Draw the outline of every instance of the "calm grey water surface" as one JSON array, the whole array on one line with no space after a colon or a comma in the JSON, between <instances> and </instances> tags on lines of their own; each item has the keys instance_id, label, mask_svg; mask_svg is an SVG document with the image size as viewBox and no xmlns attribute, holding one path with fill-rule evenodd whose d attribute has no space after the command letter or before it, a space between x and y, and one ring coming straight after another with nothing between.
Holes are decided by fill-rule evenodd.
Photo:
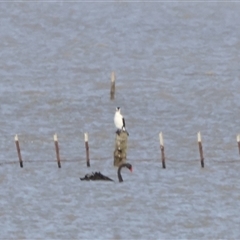
<instances>
[{"instance_id":1,"label":"calm grey water surface","mask_svg":"<svg viewBox=\"0 0 240 240\"><path fill-rule=\"evenodd\" d=\"M0 188L0 239L217 239L240 239L240 182L239 178L240 162L235 135L240 133L239 115L240 63L240 3L223 3L185 2L153 3L141 2L135 3L114 1L108 3L24 2L0 3L0 115ZM121 106L129 133L128 161L132 163L134 171L131 175L125 168L122 172L124 183L80 182L79 177L93 171L99 171L117 180L116 169L112 167L115 131L113 117L116 106ZM163 131L167 169L161 168L158 134ZM198 130L202 133L205 162L205 169L200 168L197 138ZM91 168L86 167L83 137L84 131L89 133ZM58 133L62 168L57 168L53 139L53 133ZM111 70L117 73L115 100L109 100ZM19 136L24 168L20 170L14 141L15 133Z\"/></svg>"}]
</instances>

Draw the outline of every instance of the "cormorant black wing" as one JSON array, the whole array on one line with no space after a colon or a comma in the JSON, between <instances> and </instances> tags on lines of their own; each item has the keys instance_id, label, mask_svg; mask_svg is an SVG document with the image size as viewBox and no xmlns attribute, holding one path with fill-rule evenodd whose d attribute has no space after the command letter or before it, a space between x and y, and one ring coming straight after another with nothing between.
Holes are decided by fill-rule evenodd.
<instances>
[{"instance_id":1,"label":"cormorant black wing","mask_svg":"<svg viewBox=\"0 0 240 240\"><path fill-rule=\"evenodd\" d=\"M126 127L125 123L125 119L123 118L122 117L123 124L123 128L125 128Z\"/></svg>"}]
</instances>

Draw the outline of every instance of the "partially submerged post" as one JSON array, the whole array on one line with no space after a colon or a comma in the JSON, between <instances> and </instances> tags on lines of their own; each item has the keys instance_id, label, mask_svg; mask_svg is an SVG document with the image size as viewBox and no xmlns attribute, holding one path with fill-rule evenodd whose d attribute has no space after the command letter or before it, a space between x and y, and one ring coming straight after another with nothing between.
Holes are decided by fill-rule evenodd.
<instances>
[{"instance_id":1,"label":"partially submerged post","mask_svg":"<svg viewBox=\"0 0 240 240\"><path fill-rule=\"evenodd\" d=\"M87 167L90 167L90 163L89 152L88 137L88 133L84 133L85 146L86 150L86 159Z\"/></svg>"},{"instance_id":2,"label":"partially submerged post","mask_svg":"<svg viewBox=\"0 0 240 240\"><path fill-rule=\"evenodd\" d=\"M58 167L61 168L60 156L59 151L58 141L57 134L56 134L53 136L55 145L56 155L57 159Z\"/></svg>"},{"instance_id":3,"label":"partially submerged post","mask_svg":"<svg viewBox=\"0 0 240 240\"><path fill-rule=\"evenodd\" d=\"M115 72L112 72L111 75L111 86L110 95L110 99L113 100L114 99L115 91Z\"/></svg>"},{"instance_id":4,"label":"partially submerged post","mask_svg":"<svg viewBox=\"0 0 240 240\"><path fill-rule=\"evenodd\" d=\"M201 167L204 168L204 162L203 151L202 147L201 134L202 133L198 132L197 136L199 148L200 157L201 163Z\"/></svg>"},{"instance_id":5,"label":"partially submerged post","mask_svg":"<svg viewBox=\"0 0 240 240\"><path fill-rule=\"evenodd\" d=\"M18 135L15 135L15 142L17 150L19 161L21 169L22 167L23 169L23 163L21 155L20 147L18 137Z\"/></svg>"},{"instance_id":6,"label":"partially submerged post","mask_svg":"<svg viewBox=\"0 0 240 240\"><path fill-rule=\"evenodd\" d=\"M240 155L240 134L238 134L237 136L237 140L239 152Z\"/></svg>"},{"instance_id":7,"label":"partially submerged post","mask_svg":"<svg viewBox=\"0 0 240 240\"><path fill-rule=\"evenodd\" d=\"M126 163L127 151L127 145L128 135L126 131L119 131L119 134L116 133L115 143L114 158L114 166L119 166L124 163Z\"/></svg>"},{"instance_id":8,"label":"partially submerged post","mask_svg":"<svg viewBox=\"0 0 240 240\"><path fill-rule=\"evenodd\" d=\"M159 134L160 146L161 152L162 164L162 168L166 168L165 161L165 157L164 148L163 135L161 131Z\"/></svg>"}]
</instances>

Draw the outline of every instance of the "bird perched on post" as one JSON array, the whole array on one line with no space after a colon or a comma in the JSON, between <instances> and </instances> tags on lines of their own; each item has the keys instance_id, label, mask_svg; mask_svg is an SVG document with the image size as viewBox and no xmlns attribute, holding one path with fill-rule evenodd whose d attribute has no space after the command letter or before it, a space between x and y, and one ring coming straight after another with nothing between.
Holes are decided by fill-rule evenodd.
<instances>
[{"instance_id":1,"label":"bird perched on post","mask_svg":"<svg viewBox=\"0 0 240 240\"><path fill-rule=\"evenodd\" d=\"M121 115L120 111L120 107L117 107L116 110L114 118L114 122L117 129L116 133L119 135L121 131L123 131L127 133L129 135L127 131L126 130L125 120L123 116Z\"/></svg>"}]
</instances>

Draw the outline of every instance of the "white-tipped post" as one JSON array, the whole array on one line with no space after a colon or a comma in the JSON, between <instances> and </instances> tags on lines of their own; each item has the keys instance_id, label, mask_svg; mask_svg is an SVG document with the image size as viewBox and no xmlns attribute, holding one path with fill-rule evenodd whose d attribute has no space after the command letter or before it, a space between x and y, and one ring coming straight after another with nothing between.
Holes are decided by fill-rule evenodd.
<instances>
[{"instance_id":1,"label":"white-tipped post","mask_svg":"<svg viewBox=\"0 0 240 240\"><path fill-rule=\"evenodd\" d=\"M90 164L89 151L88 137L88 133L84 133L84 137L86 152L86 159L87 167L90 167Z\"/></svg>"},{"instance_id":2,"label":"white-tipped post","mask_svg":"<svg viewBox=\"0 0 240 240\"><path fill-rule=\"evenodd\" d=\"M61 168L60 156L58 142L57 134L54 134L53 138L54 140L55 145L56 155L57 159L58 167Z\"/></svg>"},{"instance_id":3,"label":"white-tipped post","mask_svg":"<svg viewBox=\"0 0 240 240\"><path fill-rule=\"evenodd\" d=\"M85 142L88 142L88 133L84 133L84 138Z\"/></svg>"},{"instance_id":4,"label":"white-tipped post","mask_svg":"<svg viewBox=\"0 0 240 240\"><path fill-rule=\"evenodd\" d=\"M159 134L160 145L163 146L164 146L163 135L161 131Z\"/></svg>"},{"instance_id":5,"label":"white-tipped post","mask_svg":"<svg viewBox=\"0 0 240 240\"><path fill-rule=\"evenodd\" d=\"M54 134L53 138L55 143L56 142L58 141L57 134Z\"/></svg>"},{"instance_id":6,"label":"white-tipped post","mask_svg":"<svg viewBox=\"0 0 240 240\"><path fill-rule=\"evenodd\" d=\"M115 72L113 72L115 71L111 72L111 82L115 82Z\"/></svg>"},{"instance_id":7,"label":"white-tipped post","mask_svg":"<svg viewBox=\"0 0 240 240\"><path fill-rule=\"evenodd\" d=\"M161 152L162 164L162 168L166 168L165 161L164 145L163 136L162 132L159 133L160 147Z\"/></svg>"},{"instance_id":8,"label":"white-tipped post","mask_svg":"<svg viewBox=\"0 0 240 240\"><path fill-rule=\"evenodd\" d=\"M16 133L14 140L15 138L15 141L18 141L18 135Z\"/></svg>"},{"instance_id":9,"label":"white-tipped post","mask_svg":"<svg viewBox=\"0 0 240 240\"><path fill-rule=\"evenodd\" d=\"M237 140L239 152L240 155L240 134L238 134L236 138Z\"/></svg>"},{"instance_id":10,"label":"white-tipped post","mask_svg":"<svg viewBox=\"0 0 240 240\"><path fill-rule=\"evenodd\" d=\"M201 134L202 133L198 132L197 137L199 147L200 159L201 163L201 167L204 168L204 161L203 152L202 143Z\"/></svg>"},{"instance_id":11,"label":"white-tipped post","mask_svg":"<svg viewBox=\"0 0 240 240\"><path fill-rule=\"evenodd\" d=\"M115 78L115 74L114 70L111 74L111 84L110 95L110 99L113 100L114 99L115 91L115 84L116 76Z\"/></svg>"},{"instance_id":12,"label":"white-tipped post","mask_svg":"<svg viewBox=\"0 0 240 240\"><path fill-rule=\"evenodd\" d=\"M198 142L201 142L201 133L199 131L197 135Z\"/></svg>"},{"instance_id":13,"label":"white-tipped post","mask_svg":"<svg viewBox=\"0 0 240 240\"><path fill-rule=\"evenodd\" d=\"M17 150L18 157L19 159L20 167L23 168L23 163L21 154L19 140L18 139L18 135L16 134L14 138Z\"/></svg>"}]
</instances>

